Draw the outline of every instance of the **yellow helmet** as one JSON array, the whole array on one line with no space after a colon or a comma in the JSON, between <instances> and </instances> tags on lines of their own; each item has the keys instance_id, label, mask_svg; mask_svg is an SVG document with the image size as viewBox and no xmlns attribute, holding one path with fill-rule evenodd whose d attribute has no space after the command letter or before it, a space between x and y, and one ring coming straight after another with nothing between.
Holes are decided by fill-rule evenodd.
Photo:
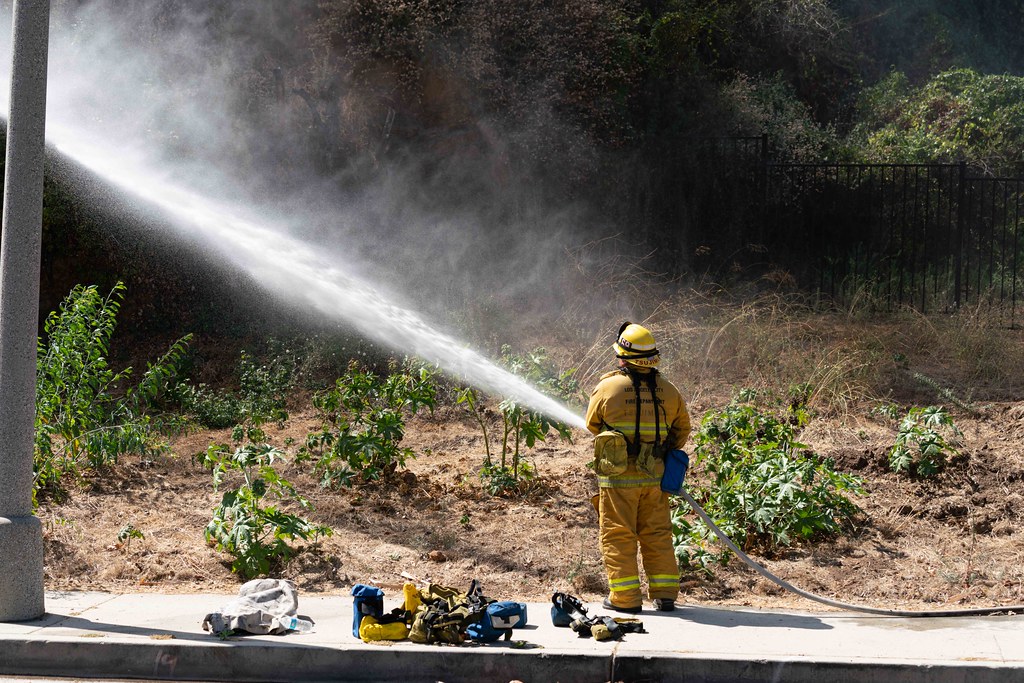
<instances>
[{"instance_id":1,"label":"yellow helmet","mask_svg":"<svg viewBox=\"0 0 1024 683\"><path fill-rule=\"evenodd\" d=\"M657 366L659 361L659 355L654 338L650 331L644 327L627 321L620 326L616 342L612 345L617 357L637 367L652 368Z\"/></svg>"}]
</instances>

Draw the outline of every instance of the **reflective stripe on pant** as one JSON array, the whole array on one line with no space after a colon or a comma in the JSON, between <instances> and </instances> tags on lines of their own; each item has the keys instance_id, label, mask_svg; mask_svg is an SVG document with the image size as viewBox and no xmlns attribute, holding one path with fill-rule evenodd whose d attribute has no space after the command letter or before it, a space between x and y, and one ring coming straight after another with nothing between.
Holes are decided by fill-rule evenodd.
<instances>
[{"instance_id":1,"label":"reflective stripe on pant","mask_svg":"<svg viewBox=\"0 0 1024 683\"><path fill-rule=\"evenodd\" d=\"M609 583L610 600L615 606L632 607L640 605L642 601L637 555L638 545L649 586L649 597L675 600L678 593L678 564L673 549L668 495L657 487L603 487L599 489L600 544Z\"/></svg>"}]
</instances>

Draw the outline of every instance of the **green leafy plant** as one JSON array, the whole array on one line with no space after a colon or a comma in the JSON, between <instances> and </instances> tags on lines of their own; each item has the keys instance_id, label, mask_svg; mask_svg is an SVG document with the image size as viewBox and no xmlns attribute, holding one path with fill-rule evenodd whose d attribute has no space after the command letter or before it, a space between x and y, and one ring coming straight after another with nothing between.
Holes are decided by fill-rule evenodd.
<instances>
[{"instance_id":1,"label":"green leafy plant","mask_svg":"<svg viewBox=\"0 0 1024 683\"><path fill-rule=\"evenodd\" d=\"M142 531L134 527L134 524L128 523L121 528L117 535L117 542L124 548L125 552L129 552L132 539L138 539L143 540L145 537Z\"/></svg>"},{"instance_id":2,"label":"green leafy plant","mask_svg":"<svg viewBox=\"0 0 1024 683\"><path fill-rule=\"evenodd\" d=\"M464 405L476 421L482 432L485 451L485 463L491 462L491 451L490 442L487 424L485 417L484 409L481 403L481 396L475 388L471 387L465 387L457 390L456 395L456 400L458 405Z\"/></svg>"},{"instance_id":3,"label":"green leafy plant","mask_svg":"<svg viewBox=\"0 0 1024 683\"><path fill-rule=\"evenodd\" d=\"M214 491L219 490L226 474L234 472L241 474L242 480L238 487L225 491L219 504L214 508L213 517L204 532L205 538L220 551L233 555L232 571L247 579L267 574L274 565L293 557L294 549L287 543L296 539L313 540L333 534L330 527L316 524L266 503L268 497L294 503L307 510L312 510L311 504L297 492L294 486L276 471L274 464L283 460L281 452L272 446L249 444L232 450L225 445L211 445L205 454L199 456L201 464L212 471Z\"/></svg>"},{"instance_id":4,"label":"green leafy plant","mask_svg":"<svg viewBox=\"0 0 1024 683\"><path fill-rule=\"evenodd\" d=\"M881 402L871 408L870 412L872 415L893 421L899 421L902 414L902 408L894 403L888 402Z\"/></svg>"},{"instance_id":5,"label":"green leafy plant","mask_svg":"<svg viewBox=\"0 0 1024 683\"><path fill-rule=\"evenodd\" d=\"M302 460L312 461L324 487L350 486L357 476L368 481L387 477L414 455L413 450L399 445L404 437L406 415L415 413L423 408L433 409L436 404L435 371L426 365L410 363L383 378L352 363L344 377L338 378L333 388L315 393L313 403L321 423L320 429L307 435L299 455Z\"/></svg>"},{"instance_id":6,"label":"green leafy plant","mask_svg":"<svg viewBox=\"0 0 1024 683\"><path fill-rule=\"evenodd\" d=\"M902 73L894 72L877 84L864 90L860 98L861 117L850 137L868 160L890 162L927 162L964 160L971 164L996 170L1011 169L1020 159L1021 141L1024 135L1024 78L1007 74L985 74L971 69L954 68L935 75L926 83L916 86Z\"/></svg>"},{"instance_id":7,"label":"green leafy plant","mask_svg":"<svg viewBox=\"0 0 1024 683\"><path fill-rule=\"evenodd\" d=\"M761 392L755 389L747 387L748 388L743 388L738 391L736 399L739 402L755 402L758 398Z\"/></svg>"},{"instance_id":8,"label":"green leafy plant","mask_svg":"<svg viewBox=\"0 0 1024 683\"><path fill-rule=\"evenodd\" d=\"M534 467L525 460L519 460L510 465L503 465L486 460L479 471L479 477L485 490L494 495L519 491L524 483L534 478L536 473Z\"/></svg>"},{"instance_id":9,"label":"green leafy plant","mask_svg":"<svg viewBox=\"0 0 1024 683\"><path fill-rule=\"evenodd\" d=\"M182 411L204 427L211 429L220 429L234 426L241 420L242 414L241 400L233 393L223 390L216 390L203 383L196 385L181 383L175 392L175 398L178 402Z\"/></svg>"},{"instance_id":10,"label":"green leafy plant","mask_svg":"<svg viewBox=\"0 0 1024 683\"><path fill-rule=\"evenodd\" d=\"M153 454L165 448L156 437L159 414L153 410L153 402L174 382L191 336L186 336L175 342L163 356L149 365L138 382L131 384L132 368L114 372L107 358L125 288L119 281L105 297L93 286L76 286L44 323L44 335L38 342L33 497L42 489L59 492L61 479L68 475L78 478L84 468L97 469L114 462L127 453Z\"/></svg>"},{"instance_id":11,"label":"green leafy plant","mask_svg":"<svg viewBox=\"0 0 1024 683\"><path fill-rule=\"evenodd\" d=\"M796 383L789 386L788 393L788 413L790 417L790 422L802 426L807 424L810 420L811 416L811 412L808 406L815 387L809 382Z\"/></svg>"},{"instance_id":12,"label":"green leafy plant","mask_svg":"<svg viewBox=\"0 0 1024 683\"><path fill-rule=\"evenodd\" d=\"M540 441L545 441L553 430L563 440L571 440L570 426L527 408L513 398L507 398L499 403L498 410L502 418L502 432L500 460L494 463L485 412L478 391L468 387L458 391L457 402L466 406L482 429L484 439L485 459L479 474L484 487L493 494L516 490L522 481L532 479L536 473L535 468L521 458L524 450L532 448ZM523 378L549 396L563 400L573 400L580 396L580 388L575 378L576 368L560 371L548 360L546 349L539 347L523 355L514 354L509 345L502 345L502 363L514 374Z\"/></svg>"},{"instance_id":13,"label":"green leafy plant","mask_svg":"<svg viewBox=\"0 0 1024 683\"><path fill-rule=\"evenodd\" d=\"M289 351L272 342L268 360L263 361L243 352L240 356L239 367L241 410L241 424L249 441L262 441L265 437L260 429L263 424L274 423L281 425L289 418L286 408L288 390L292 387L295 368L295 359Z\"/></svg>"},{"instance_id":14,"label":"green leafy plant","mask_svg":"<svg viewBox=\"0 0 1024 683\"><path fill-rule=\"evenodd\" d=\"M701 463L710 477L710 482L691 487L691 492L718 526L741 547L770 549L843 532L859 509L847 495L865 493L859 477L835 471L833 461L819 456L796 440L791 416L780 416L751 404L734 401L722 410L707 413L695 438L694 464ZM714 540L713 532L700 520L688 521L685 509L677 509L673 516L676 551L682 565L711 575L716 564L725 565L731 554Z\"/></svg>"},{"instance_id":15,"label":"green leafy plant","mask_svg":"<svg viewBox=\"0 0 1024 683\"><path fill-rule=\"evenodd\" d=\"M912 471L923 477L931 476L940 471L957 452L951 440L962 438L962 433L944 408L937 406L929 406L925 408L915 406L910 408L898 427L895 441L889 453L889 464L894 472L907 472Z\"/></svg>"},{"instance_id":16,"label":"green leafy plant","mask_svg":"<svg viewBox=\"0 0 1024 683\"><path fill-rule=\"evenodd\" d=\"M286 407L287 395L293 384L296 364L294 354L280 344L272 341L270 350L263 359L244 351L239 355L238 368L239 387L237 391L226 389L214 389L202 383L195 385L181 383L173 393L184 411L205 427L215 429L231 427L242 435L232 438L236 441L247 440L253 442L265 441L262 425L273 422L282 424L288 417Z\"/></svg>"}]
</instances>

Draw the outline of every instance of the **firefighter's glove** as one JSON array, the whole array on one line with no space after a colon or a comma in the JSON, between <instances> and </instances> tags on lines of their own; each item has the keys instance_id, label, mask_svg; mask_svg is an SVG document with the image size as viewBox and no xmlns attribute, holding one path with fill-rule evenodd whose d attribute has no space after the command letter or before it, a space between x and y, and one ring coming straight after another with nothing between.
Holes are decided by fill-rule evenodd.
<instances>
[{"instance_id":1,"label":"firefighter's glove","mask_svg":"<svg viewBox=\"0 0 1024 683\"><path fill-rule=\"evenodd\" d=\"M587 637L592 635L592 626L588 621L581 619L576 619L570 623L570 629L575 632L581 637Z\"/></svg>"},{"instance_id":2,"label":"firefighter's glove","mask_svg":"<svg viewBox=\"0 0 1024 683\"><path fill-rule=\"evenodd\" d=\"M647 633L640 619L632 618L615 617L614 620L620 627L623 633Z\"/></svg>"},{"instance_id":3,"label":"firefighter's glove","mask_svg":"<svg viewBox=\"0 0 1024 683\"><path fill-rule=\"evenodd\" d=\"M610 617L598 617L598 621L591 628L591 634L596 641L619 640L624 636L624 630L617 620Z\"/></svg>"}]
</instances>

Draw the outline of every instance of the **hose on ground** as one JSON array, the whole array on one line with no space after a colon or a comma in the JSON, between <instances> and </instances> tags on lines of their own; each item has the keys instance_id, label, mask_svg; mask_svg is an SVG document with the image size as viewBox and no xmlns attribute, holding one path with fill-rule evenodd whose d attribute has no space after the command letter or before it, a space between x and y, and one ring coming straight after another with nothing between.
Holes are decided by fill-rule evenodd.
<instances>
[{"instance_id":1,"label":"hose on ground","mask_svg":"<svg viewBox=\"0 0 1024 683\"><path fill-rule=\"evenodd\" d=\"M880 608L851 604L826 598L801 589L774 575L747 555L714 523L703 509L686 490L682 488L680 495L724 544L742 560L762 576L788 591L810 600L841 609L889 616L910 617L941 617L980 616L1004 613L1024 614L1024 605L975 608L971 609L914 611Z\"/></svg>"}]
</instances>

